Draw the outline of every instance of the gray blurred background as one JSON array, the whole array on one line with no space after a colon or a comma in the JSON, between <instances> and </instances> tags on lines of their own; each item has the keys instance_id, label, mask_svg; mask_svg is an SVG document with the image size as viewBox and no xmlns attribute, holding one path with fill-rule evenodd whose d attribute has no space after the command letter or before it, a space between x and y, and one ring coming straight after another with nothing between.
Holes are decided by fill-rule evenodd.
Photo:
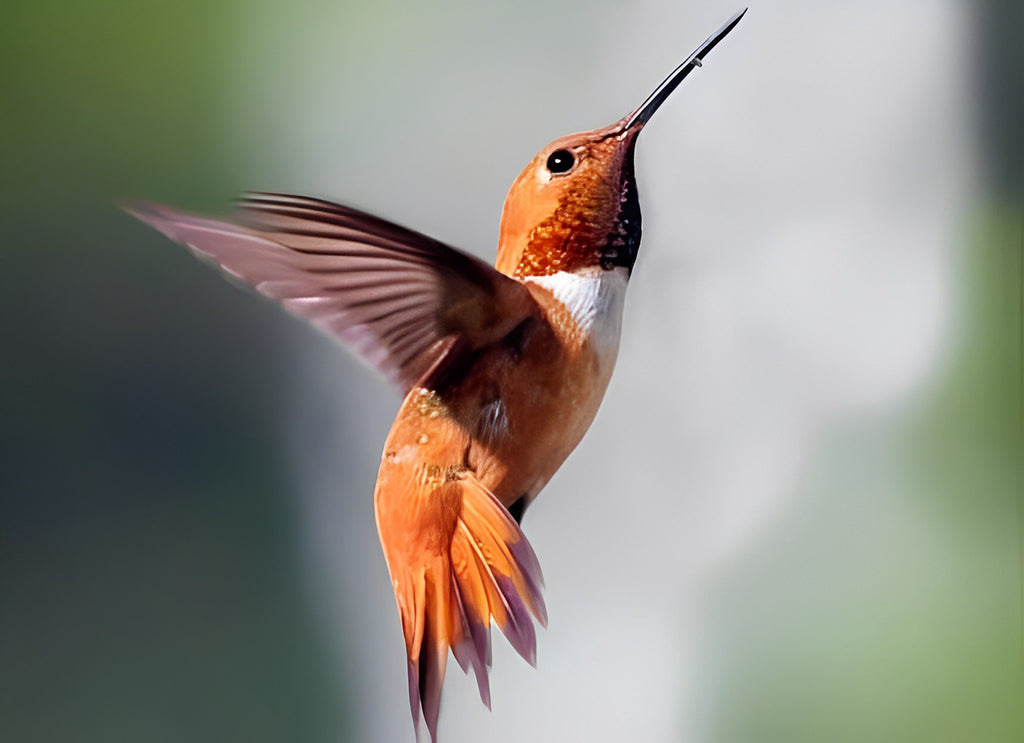
<instances>
[{"instance_id":1,"label":"gray blurred background","mask_svg":"<svg viewBox=\"0 0 1024 743\"><path fill-rule=\"evenodd\" d=\"M551 620L532 670L496 636L491 713L453 663L439 727L443 741L1018 741L1024 739L1024 526L1021 499L1021 307L1024 180L1024 5L1007 0L832 3L761 1L647 127L636 155L646 233L627 308L619 366L593 430L524 519L545 571ZM119 198L142 197L214 213L247 187L318 194L370 210L492 259L504 192L529 157L554 136L611 123L633 107L736 7L718 2L409 3L160 1L65 3L7 2L0 25L0 310L4 337L0 383L0 739L7 741L411 741L401 632L372 517L372 480L398 397L342 349L262 299L240 290L113 206Z\"/></svg>"}]
</instances>

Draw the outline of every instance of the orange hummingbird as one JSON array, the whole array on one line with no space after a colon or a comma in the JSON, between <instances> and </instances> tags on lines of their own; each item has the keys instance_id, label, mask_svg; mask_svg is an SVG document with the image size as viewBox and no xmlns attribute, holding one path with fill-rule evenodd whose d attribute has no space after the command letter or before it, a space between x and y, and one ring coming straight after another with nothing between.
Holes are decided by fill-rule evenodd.
<instances>
[{"instance_id":1,"label":"orange hummingbird","mask_svg":"<svg viewBox=\"0 0 1024 743\"><path fill-rule=\"evenodd\" d=\"M633 162L637 135L674 89L739 22L745 9L705 40L637 109L611 126L558 138L542 149L511 185L503 210L495 267L419 233L323 199L258 192L244 197L232 222L202 217L147 203L128 204L127 211L339 338L403 391L404 399L385 443L374 495L378 531L395 592L407 652L410 704L417 733L421 713L434 740L449 649L465 672L474 669L482 701L489 706L490 626L493 621L527 662L535 663L535 620L546 624L540 564L519 526L525 510L579 442L595 416L611 376L618 349L624 295L640 244L641 220Z\"/></svg>"}]
</instances>

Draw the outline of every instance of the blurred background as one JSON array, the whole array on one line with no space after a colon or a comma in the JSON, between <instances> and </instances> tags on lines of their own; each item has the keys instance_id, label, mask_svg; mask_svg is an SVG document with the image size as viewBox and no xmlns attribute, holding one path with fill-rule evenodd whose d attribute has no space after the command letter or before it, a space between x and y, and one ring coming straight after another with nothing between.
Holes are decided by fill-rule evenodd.
<instances>
[{"instance_id":1,"label":"blurred background","mask_svg":"<svg viewBox=\"0 0 1024 743\"><path fill-rule=\"evenodd\" d=\"M832 3L754 0L746 18L645 129L636 157L646 233L626 312L619 367L593 429L523 522L544 566L551 619L532 670L496 636L492 713L452 663L439 730L443 741L1024 741L1024 512L1021 497L1021 288L1024 281L1024 5L1007 0ZM146 0L76 3L11 1L0 24L0 315L2 322L0 469L0 739L11 741L410 741L403 641L372 517L372 489L382 442L399 398L330 340L218 275L114 207L120 198L145 198L215 213L243 188L322 195L375 212L492 259L504 192L529 157L554 136L608 124L638 104L687 53L738 8L715 0L539 3Z\"/></svg>"}]
</instances>

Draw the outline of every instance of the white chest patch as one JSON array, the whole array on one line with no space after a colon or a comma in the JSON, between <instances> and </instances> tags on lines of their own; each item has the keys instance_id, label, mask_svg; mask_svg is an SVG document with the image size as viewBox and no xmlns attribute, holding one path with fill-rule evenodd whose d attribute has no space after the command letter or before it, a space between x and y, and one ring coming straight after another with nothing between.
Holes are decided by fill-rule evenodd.
<instances>
[{"instance_id":1,"label":"white chest patch","mask_svg":"<svg viewBox=\"0 0 1024 743\"><path fill-rule=\"evenodd\" d=\"M561 272L546 276L527 277L525 281L533 282L547 289L566 307L582 333L602 356L610 354L612 361L617 353L621 329L622 312L628 280L628 274L625 268L620 267L610 270L596 268L574 273Z\"/></svg>"}]
</instances>

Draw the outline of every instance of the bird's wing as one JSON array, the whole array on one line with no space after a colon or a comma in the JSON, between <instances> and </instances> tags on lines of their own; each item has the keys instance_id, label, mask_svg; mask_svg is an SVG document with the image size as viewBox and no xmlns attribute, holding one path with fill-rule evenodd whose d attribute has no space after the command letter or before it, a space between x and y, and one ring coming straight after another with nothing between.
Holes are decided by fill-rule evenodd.
<instances>
[{"instance_id":1,"label":"bird's wing","mask_svg":"<svg viewBox=\"0 0 1024 743\"><path fill-rule=\"evenodd\" d=\"M336 336L404 392L458 358L501 339L537 308L524 286L476 258L429 237L355 210L315 198L257 192L244 196L232 221L201 217L151 203L126 204L127 211L171 238L214 260L229 273Z\"/></svg>"}]
</instances>

